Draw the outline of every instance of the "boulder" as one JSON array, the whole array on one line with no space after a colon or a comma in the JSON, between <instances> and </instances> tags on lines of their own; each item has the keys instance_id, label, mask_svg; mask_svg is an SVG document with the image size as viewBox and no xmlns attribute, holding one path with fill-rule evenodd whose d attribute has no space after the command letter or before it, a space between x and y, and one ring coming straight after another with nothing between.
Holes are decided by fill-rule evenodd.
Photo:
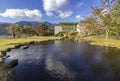
<instances>
[{"instance_id":1,"label":"boulder","mask_svg":"<svg viewBox=\"0 0 120 81\"><path fill-rule=\"evenodd\" d=\"M9 57L11 56L9 55L1 57L0 58L0 63L3 62L4 62L4 60Z\"/></svg>"},{"instance_id":2,"label":"boulder","mask_svg":"<svg viewBox=\"0 0 120 81\"><path fill-rule=\"evenodd\" d=\"M7 52L6 54L6 51L1 51L0 53L0 57L2 57L6 56Z\"/></svg>"},{"instance_id":3,"label":"boulder","mask_svg":"<svg viewBox=\"0 0 120 81\"><path fill-rule=\"evenodd\" d=\"M34 41L32 41L27 44L32 44L36 42Z\"/></svg>"},{"instance_id":4,"label":"boulder","mask_svg":"<svg viewBox=\"0 0 120 81\"><path fill-rule=\"evenodd\" d=\"M14 47L16 48L16 49L21 47L18 45Z\"/></svg>"},{"instance_id":5,"label":"boulder","mask_svg":"<svg viewBox=\"0 0 120 81\"><path fill-rule=\"evenodd\" d=\"M21 49L26 49L30 46L21 46Z\"/></svg>"},{"instance_id":6,"label":"boulder","mask_svg":"<svg viewBox=\"0 0 120 81\"><path fill-rule=\"evenodd\" d=\"M5 65L6 66L4 67L8 69L13 68L18 65L18 59L15 59L11 61Z\"/></svg>"},{"instance_id":7,"label":"boulder","mask_svg":"<svg viewBox=\"0 0 120 81\"><path fill-rule=\"evenodd\" d=\"M9 55L8 55L1 58L5 59L9 57L11 56Z\"/></svg>"},{"instance_id":8,"label":"boulder","mask_svg":"<svg viewBox=\"0 0 120 81\"><path fill-rule=\"evenodd\" d=\"M0 54L0 58L3 57L5 56L1 53Z\"/></svg>"},{"instance_id":9,"label":"boulder","mask_svg":"<svg viewBox=\"0 0 120 81\"><path fill-rule=\"evenodd\" d=\"M6 51L9 52L11 51L11 48L7 48Z\"/></svg>"}]
</instances>

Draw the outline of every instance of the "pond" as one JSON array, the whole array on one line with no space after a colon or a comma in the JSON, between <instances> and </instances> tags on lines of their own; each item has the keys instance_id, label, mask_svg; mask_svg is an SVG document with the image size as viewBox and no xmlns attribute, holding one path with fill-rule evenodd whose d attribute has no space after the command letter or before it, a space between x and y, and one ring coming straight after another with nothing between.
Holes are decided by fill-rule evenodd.
<instances>
[{"instance_id":1,"label":"pond","mask_svg":"<svg viewBox=\"0 0 120 81\"><path fill-rule=\"evenodd\" d=\"M5 38L13 38L13 36L5 35L0 35L0 39Z\"/></svg>"},{"instance_id":2,"label":"pond","mask_svg":"<svg viewBox=\"0 0 120 81\"><path fill-rule=\"evenodd\" d=\"M86 42L82 41L77 42L71 41L51 41L47 42L44 42L40 44L33 44L27 49L14 49L7 53L7 54L12 56L5 60L8 61L14 59L19 59L19 63L14 69L14 75L16 79L16 81L120 81L120 50L115 48L102 47L98 46L93 46Z\"/></svg>"}]
</instances>

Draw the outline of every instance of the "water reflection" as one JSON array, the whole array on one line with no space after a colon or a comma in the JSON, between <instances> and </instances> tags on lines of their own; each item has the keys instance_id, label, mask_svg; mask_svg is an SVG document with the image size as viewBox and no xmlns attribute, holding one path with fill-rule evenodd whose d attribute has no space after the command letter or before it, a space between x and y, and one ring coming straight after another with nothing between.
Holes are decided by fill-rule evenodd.
<instances>
[{"instance_id":1,"label":"water reflection","mask_svg":"<svg viewBox=\"0 0 120 81\"><path fill-rule=\"evenodd\" d=\"M65 65L65 64L61 62L61 60L54 57L48 55L46 61L46 67L45 67L48 72L49 72L52 77L62 80L66 78L68 80L72 80L73 81L75 77L75 76L74 72L70 71Z\"/></svg>"},{"instance_id":2,"label":"water reflection","mask_svg":"<svg viewBox=\"0 0 120 81\"><path fill-rule=\"evenodd\" d=\"M15 75L16 81L120 81L120 50L115 48L108 48L96 46L92 46L87 43L83 41L78 42L70 41L51 41L41 44L39 43L31 45L28 49L22 50L24 49L13 49L12 51L7 54L12 56L7 59L8 60L15 59L19 59L19 63L17 67L14 68Z\"/></svg>"}]
</instances>

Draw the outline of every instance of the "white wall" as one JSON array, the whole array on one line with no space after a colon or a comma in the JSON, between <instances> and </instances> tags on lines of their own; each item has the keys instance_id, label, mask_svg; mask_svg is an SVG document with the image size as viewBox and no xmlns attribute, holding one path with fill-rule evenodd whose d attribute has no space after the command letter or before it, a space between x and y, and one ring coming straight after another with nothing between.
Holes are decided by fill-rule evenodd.
<instances>
[{"instance_id":1,"label":"white wall","mask_svg":"<svg viewBox=\"0 0 120 81\"><path fill-rule=\"evenodd\" d=\"M78 25L77 23L77 31L81 33L85 33L84 32L86 28L85 26L79 23Z\"/></svg>"},{"instance_id":2,"label":"white wall","mask_svg":"<svg viewBox=\"0 0 120 81\"><path fill-rule=\"evenodd\" d=\"M62 32L62 26L55 26L55 35L59 33L60 32Z\"/></svg>"}]
</instances>

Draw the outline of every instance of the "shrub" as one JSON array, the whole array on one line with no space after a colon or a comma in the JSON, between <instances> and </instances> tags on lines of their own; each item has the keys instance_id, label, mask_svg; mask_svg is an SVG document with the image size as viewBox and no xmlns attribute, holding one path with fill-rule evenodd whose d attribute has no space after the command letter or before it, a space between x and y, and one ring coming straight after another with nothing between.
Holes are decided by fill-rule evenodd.
<instances>
[{"instance_id":1,"label":"shrub","mask_svg":"<svg viewBox=\"0 0 120 81\"><path fill-rule=\"evenodd\" d=\"M57 36L64 36L63 33L64 32L59 32L59 33L55 35Z\"/></svg>"},{"instance_id":2,"label":"shrub","mask_svg":"<svg viewBox=\"0 0 120 81\"><path fill-rule=\"evenodd\" d=\"M77 35L78 32L71 32L69 35L71 36L72 35Z\"/></svg>"}]
</instances>

